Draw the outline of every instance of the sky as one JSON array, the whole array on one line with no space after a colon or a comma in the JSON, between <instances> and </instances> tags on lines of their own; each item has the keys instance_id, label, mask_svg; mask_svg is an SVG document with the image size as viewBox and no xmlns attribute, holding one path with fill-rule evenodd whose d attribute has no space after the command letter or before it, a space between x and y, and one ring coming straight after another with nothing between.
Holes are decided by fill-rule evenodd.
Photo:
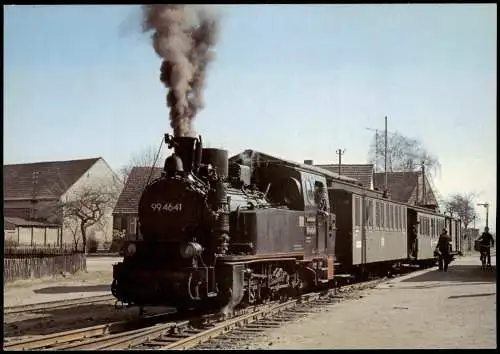
<instances>
[{"instance_id":1,"label":"sky","mask_svg":"<svg viewBox=\"0 0 500 354\"><path fill-rule=\"evenodd\" d=\"M297 161L312 159L316 163L333 163L337 161L336 149L345 149L343 163L366 163L373 129L384 129L384 116L388 116L388 131L419 139L428 151L439 158L442 170L434 179L435 188L444 197L454 193L478 193L477 202L489 202L490 229L496 228L496 67L497 17L496 4L400 5L218 5L222 30L216 47L217 57L209 69L205 94L205 107L196 117L195 128L209 147L225 148L233 155L249 148ZM165 98L166 90L159 80L160 59L154 52L149 35L140 32L140 9L135 5L81 6L10 5L4 8L4 164L94 157L102 156L115 170L129 162L132 156L149 147L158 148L164 133L171 132ZM477 207L481 219L476 226L484 227L485 209Z\"/></svg>"}]
</instances>

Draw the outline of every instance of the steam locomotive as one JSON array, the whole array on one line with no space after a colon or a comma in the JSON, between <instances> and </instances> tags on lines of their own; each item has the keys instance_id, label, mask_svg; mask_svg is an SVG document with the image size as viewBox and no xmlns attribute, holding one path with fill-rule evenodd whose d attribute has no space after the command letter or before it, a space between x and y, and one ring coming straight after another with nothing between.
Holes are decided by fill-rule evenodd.
<instances>
[{"instance_id":1,"label":"steam locomotive","mask_svg":"<svg viewBox=\"0 0 500 354\"><path fill-rule=\"evenodd\" d=\"M395 273L403 263L413 263L426 266L435 264L434 248L442 228L447 228L452 236L454 254L461 251L460 221L431 210L390 200L380 192L363 188L353 180L313 166L304 165L280 159L259 158L260 154L249 150L229 162L226 150L203 148L201 137L173 137L167 134L164 139L173 153L166 159L162 176L146 186L139 201L138 238L127 244L123 261L113 266L112 294L122 303L139 306L172 306L181 311L190 308L223 308L230 311L239 305L257 304L269 300L286 298L331 284L335 280L356 275L364 276L369 271Z\"/></svg>"},{"instance_id":2,"label":"steam locomotive","mask_svg":"<svg viewBox=\"0 0 500 354\"><path fill-rule=\"evenodd\" d=\"M139 237L127 245L123 261L113 266L112 294L121 302L139 306L173 306L179 309L215 307L224 307L230 310L239 304L253 304L272 299L285 298L333 280L335 244L334 217L331 213L325 177L320 173L280 164L264 164L253 170L248 166L234 163L229 167L227 151L202 147L202 137L173 137L167 134L164 139L174 154L166 158L162 176L145 187L139 202Z\"/></svg>"}]
</instances>

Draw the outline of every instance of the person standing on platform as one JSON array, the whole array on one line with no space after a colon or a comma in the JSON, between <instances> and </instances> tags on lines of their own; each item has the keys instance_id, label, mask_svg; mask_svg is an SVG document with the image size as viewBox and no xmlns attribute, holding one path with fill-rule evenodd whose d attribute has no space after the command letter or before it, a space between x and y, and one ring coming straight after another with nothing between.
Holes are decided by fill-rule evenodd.
<instances>
[{"instance_id":1,"label":"person standing on platform","mask_svg":"<svg viewBox=\"0 0 500 354\"><path fill-rule=\"evenodd\" d=\"M436 247L436 253L438 253L439 261L439 271L447 272L448 268L451 258L451 237L447 234L447 230L443 229L438 240Z\"/></svg>"}]
</instances>

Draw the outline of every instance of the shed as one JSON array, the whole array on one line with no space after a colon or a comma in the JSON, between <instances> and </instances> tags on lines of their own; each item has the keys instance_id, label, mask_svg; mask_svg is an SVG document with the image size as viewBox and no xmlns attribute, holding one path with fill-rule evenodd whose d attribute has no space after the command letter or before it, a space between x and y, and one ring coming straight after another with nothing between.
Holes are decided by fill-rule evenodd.
<instances>
[{"instance_id":1,"label":"shed","mask_svg":"<svg viewBox=\"0 0 500 354\"><path fill-rule=\"evenodd\" d=\"M34 221L30 221L16 217L4 217L4 240L19 246L60 246L62 243L62 229L60 225Z\"/></svg>"}]
</instances>

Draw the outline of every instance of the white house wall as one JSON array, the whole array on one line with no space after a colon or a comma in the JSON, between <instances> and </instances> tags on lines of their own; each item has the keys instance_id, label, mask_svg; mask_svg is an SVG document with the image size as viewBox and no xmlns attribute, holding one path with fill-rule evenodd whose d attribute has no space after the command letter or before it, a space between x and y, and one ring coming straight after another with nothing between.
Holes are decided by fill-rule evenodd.
<instances>
[{"instance_id":1,"label":"white house wall","mask_svg":"<svg viewBox=\"0 0 500 354\"><path fill-rule=\"evenodd\" d=\"M121 191L123 184L115 173L103 159L99 159L87 172L62 195L61 201L68 201L78 196L79 191L88 187L95 188L110 188L116 191L118 196ZM88 228L87 232L87 236L94 235L99 242L100 246L105 242L111 242L112 238L112 212L114 204L107 209L104 216L99 224ZM74 244L74 238L73 233L76 229L77 237L82 241L79 224L66 219L63 225L63 243L68 244Z\"/></svg>"}]
</instances>

